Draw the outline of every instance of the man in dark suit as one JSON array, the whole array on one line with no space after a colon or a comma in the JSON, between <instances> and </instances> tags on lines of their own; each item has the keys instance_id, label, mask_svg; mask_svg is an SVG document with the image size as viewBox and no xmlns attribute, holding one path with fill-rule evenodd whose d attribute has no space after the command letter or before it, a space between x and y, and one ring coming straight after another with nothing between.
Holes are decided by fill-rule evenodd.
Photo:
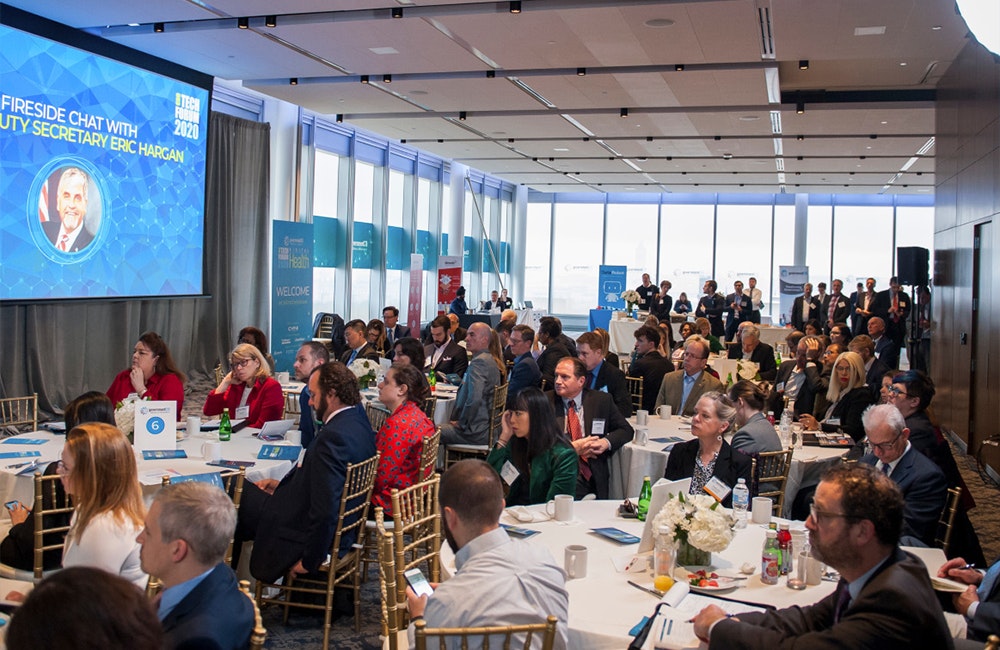
<instances>
[{"instance_id":1,"label":"man in dark suit","mask_svg":"<svg viewBox=\"0 0 1000 650\"><path fill-rule=\"evenodd\" d=\"M858 331L858 322L861 317L857 310L861 297L864 293L864 284L859 281L856 285L856 290L850 294L849 303L850 322L852 335L853 334Z\"/></svg>"},{"instance_id":2,"label":"man in dark suit","mask_svg":"<svg viewBox=\"0 0 1000 650\"><path fill-rule=\"evenodd\" d=\"M795 420L802 414L813 414L816 397L822 391L821 374L818 363L822 348L820 341L816 336L805 336L799 338L796 348L796 359L783 362L777 371L773 386L768 398L768 410L773 411L776 418L780 418L784 408L785 398L795 403L793 416Z\"/></svg>"},{"instance_id":3,"label":"man in dark suit","mask_svg":"<svg viewBox=\"0 0 1000 650\"><path fill-rule=\"evenodd\" d=\"M297 353L293 368L297 380L308 384L309 378L313 370L329 361L329 351L326 346L317 341L306 341L301 346ZM314 436L314 414L310 405L310 395L307 384L300 392L300 416L299 429L301 433L301 446L307 449Z\"/></svg>"},{"instance_id":4,"label":"man in dark suit","mask_svg":"<svg viewBox=\"0 0 1000 650\"><path fill-rule=\"evenodd\" d=\"M433 369L437 374L456 374L463 377L468 367L468 356L466 350L457 344L449 335L450 322L447 316L441 314L431 322L429 327L432 343L425 346L425 370Z\"/></svg>"},{"instance_id":5,"label":"man in dark suit","mask_svg":"<svg viewBox=\"0 0 1000 650\"><path fill-rule=\"evenodd\" d=\"M221 650L241 650L247 647L254 620L254 610L248 597L239 591L235 573L222 562L236 526L236 510L227 493L211 484L191 481L172 484L158 491L145 518L145 526L137 539L141 546L141 564L143 571L158 578L164 585L157 607L165 635L165 648L215 648Z\"/></svg>"},{"instance_id":6,"label":"man in dark suit","mask_svg":"<svg viewBox=\"0 0 1000 650\"><path fill-rule=\"evenodd\" d=\"M869 318L875 314L876 300L877 295L875 291L876 282L874 278L868 277L865 283L865 292L859 293L854 310L853 333L855 336L867 332L867 323Z\"/></svg>"},{"instance_id":7,"label":"man in dark suit","mask_svg":"<svg viewBox=\"0 0 1000 650\"><path fill-rule=\"evenodd\" d=\"M734 292L728 295L725 299L725 310L727 314L725 326L725 337L727 341L732 341L740 324L749 320L751 311L751 302L750 297L744 294L743 290L744 284L738 280L734 282Z\"/></svg>"},{"instance_id":8,"label":"man in dark suit","mask_svg":"<svg viewBox=\"0 0 1000 650\"><path fill-rule=\"evenodd\" d=\"M494 330L497 334L500 340L500 344L504 360L508 365L514 362L516 355L510 350L510 337L516 322L502 320L495 326Z\"/></svg>"},{"instance_id":9,"label":"man in dark suit","mask_svg":"<svg viewBox=\"0 0 1000 650\"><path fill-rule=\"evenodd\" d=\"M667 404L671 406L673 413L677 415L692 416L697 402L706 391L723 391L723 386L720 381L707 372L709 352L708 341L699 335L692 335L685 341L685 352L681 368L665 375L654 404L654 408Z\"/></svg>"},{"instance_id":10,"label":"man in dark suit","mask_svg":"<svg viewBox=\"0 0 1000 650\"><path fill-rule=\"evenodd\" d=\"M636 340L635 347L637 358L629 367L629 376L643 378L642 409L652 412L655 407L656 398L665 375L674 371L673 362L659 353L660 335L659 328L643 325L633 333Z\"/></svg>"},{"instance_id":11,"label":"man in dark suit","mask_svg":"<svg viewBox=\"0 0 1000 650\"><path fill-rule=\"evenodd\" d=\"M452 339L457 343L464 341L467 335L467 329L460 326L460 320L458 315L454 313L449 313L447 317L449 321L449 333Z\"/></svg>"},{"instance_id":12,"label":"man in dark suit","mask_svg":"<svg viewBox=\"0 0 1000 650\"><path fill-rule=\"evenodd\" d=\"M341 354L340 361L348 366L358 359L368 359L377 362L379 358L378 351L367 342L367 327L364 321L359 319L355 319L348 322L345 327L345 337L347 344L347 349Z\"/></svg>"},{"instance_id":13,"label":"man in dark suit","mask_svg":"<svg viewBox=\"0 0 1000 650\"><path fill-rule=\"evenodd\" d=\"M726 298L717 292L718 285L715 280L709 280L704 283L703 291L704 295L700 299L695 312L696 317L703 317L708 319L711 326L711 334L722 339L725 335L725 329L722 316L726 306Z\"/></svg>"},{"instance_id":14,"label":"man in dark suit","mask_svg":"<svg viewBox=\"0 0 1000 650\"><path fill-rule=\"evenodd\" d=\"M805 323L818 317L820 305L812 295L813 287L811 283L806 283L803 287L803 295L796 297L794 301L790 316L792 327L797 330L805 332Z\"/></svg>"},{"instance_id":15,"label":"man in dark suit","mask_svg":"<svg viewBox=\"0 0 1000 650\"><path fill-rule=\"evenodd\" d=\"M897 548L903 517L903 497L894 483L870 467L855 463L835 465L825 473L816 491L811 514L806 522L814 556L838 571L842 577L835 592L814 604L761 613L749 613L730 618L715 604L705 608L694 618L694 633L713 649L753 649L768 650L793 646L813 649L919 647L948 649L955 647L923 562Z\"/></svg>"},{"instance_id":16,"label":"man in dark suit","mask_svg":"<svg viewBox=\"0 0 1000 650\"><path fill-rule=\"evenodd\" d=\"M820 309L820 316L824 325L824 331L828 336L832 327L839 322L845 322L851 310L849 300L842 294L843 286L843 282L838 279L834 279L832 283L832 293L826 296Z\"/></svg>"},{"instance_id":17,"label":"man in dark suit","mask_svg":"<svg viewBox=\"0 0 1000 650\"><path fill-rule=\"evenodd\" d=\"M538 355L536 360L547 389L551 389L554 384L555 367L560 360L568 356L575 356L563 341L561 322L557 317L546 316L541 318L539 322L538 342L546 348Z\"/></svg>"},{"instance_id":18,"label":"man in dark suit","mask_svg":"<svg viewBox=\"0 0 1000 650\"><path fill-rule=\"evenodd\" d=\"M386 345L391 354L395 342L402 338L410 336L410 328L398 322L399 316L399 310L394 306L385 306L382 312L386 331Z\"/></svg>"},{"instance_id":19,"label":"man in dark suit","mask_svg":"<svg viewBox=\"0 0 1000 650\"><path fill-rule=\"evenodd\" d=\"M875 301L874 314L884 319L886 334L893 342L897 350L901 350L905 344L907 322L912 308L910 297L903 292L897 277L893 276L889 282L890 286L887 290L877 293Z\"/></svg>"},{"instance_id":20,"label":"man in dark suit","mask_svg":"<svg viewBox=\"0 0 1000 650\"><path fill-rule=\"evenodd\" d=\"M777 365L773 348L769 345L760 341L760 330L758 326L746 320L738 329L738 344L729 346L727 357L731 359L740 359L757 364L759 374L762 380L773 381L777 373Z\"/></svg>"},{"instance_id":21,"label":"man in dark suit","mask_svg":"<svg viewBox=\"0 0 1000 650\"><path fill-rule=\"evenodd\" d=\"M376 454L375 436L364 412L356 407L361 400L356 377L344 364L332 362L319 367L310 377L311 406L324 423L299 466L295 467L280 481L267 479L245 486L239 513L233 562L239 562L236 551L245 540L255 540L250 566L251 575L270 583L290 571L296 574L314 574L330 552L348 465L363 462ZM348 535L341 538L340 555L346 553L356 541L354 536Z\"/></svg>"},{"instance_id":22,"label":"man in dark suit","mask_svg":"<svg viewBox=\"0 0 1000 650\"><path fill-rule=\"evenodd\" d=\"M59 215L59 221L51 220L42 223L43 231L57 249L67 252L78 252L93 242L93 235L86 229L85 222L89 201L88 196L89 176L80 168L70 167L62 173L58 184L56 208Z\"/></svg>"},{"instance_id":23,"label":"man in dark suit","mask_svg":"<svg viewBox=\"0 0 1000 650\"><path fill-rule=\"evenodd\" d=\"M632 403L624 373L616 366L604 361L607 350L603 349L603 338L595 332L584 332L577 340L578 357L583 361L587 368L589 389L605 392L611 395L618 409L626 419L632 416Z\"/></svg>"},{"instance_id":24,"label":"man in dark suit","mask_svg":"<svg viewBox=\"0 0 1000 650\"><path fill-rule=\"evenodd\" d=\"M882 378L892 369L875 356L875 344L868 335L863 334L854 337L848 344L848 350L860 354L865 365L867 386L871 389L875 403L880 402L880 393Z\"/></svg>"},{"instance_id":25,"label":"man in dark suit","mask_svg":"<svg viewBox=\"0 0 1000 650\"><path fill-rule=\"evenodd\" d=\"M510 408L516 395L528 387L538 387L541 380L541 374L536 361L531 354L531 349L534 339L534 330L526 325L516 325L510 335L510 350L515 356L514 365L510 373L508 384L508 391L507 406Z\"/></svg>"},{"instance_id":26,"label":"man in dark suit","mask_svg":"<svg viewBox=\"0 0 1000 650\"><path fill-rule=\"evenodd\" d=\"M947 482L942 470L909 443L909 431L899 410L894 405L884 404L871 407L864 412L863 422L871 451L861 458L860 462L875 466L880 471L886 474L900 487L905 501L903 534L915 538L928 545L932 543L938 521L947 499Z\"/></svg>"},{"instance_id":27,"label":"man in dark suit","mask_svg":"<svg viewBox=\"0 0 1000 650\"><path fill-rule=\"evenodd\" d=\"M899 348L891 338L887 335L885 322L881 317L873 316L868 320L868 333L874 344L874 355L887 366L888 369L895 369L899 367Z\"/></svg>"},{"instance_id":28,"label":"man in dark suit","mask_svg":"<svg viewBox=\"0 0 1000 650\"><path fill-rule=\"evenodd\" d=\"M610 487L610 458L616 451L633 438L634 430L616 407L611 397L606 393L586 389L588 373L585 365L579 358L565 358L557 364L555 390L545 393L552 401L557 418L557 425L571 440L580 460L576 497L580 498L591 493L596 494L598 499L608 499ZM579 420L582 411L583 421Z\"/></svg>"}]
</instances>

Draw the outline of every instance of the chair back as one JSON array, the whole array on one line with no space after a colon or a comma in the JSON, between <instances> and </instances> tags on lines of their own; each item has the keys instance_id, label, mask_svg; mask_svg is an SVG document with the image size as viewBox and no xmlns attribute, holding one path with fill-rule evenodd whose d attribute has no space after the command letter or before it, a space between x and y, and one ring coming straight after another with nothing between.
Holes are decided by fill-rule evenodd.
<instances>
[{"instance_id":1,"label":"chair back","mask_svg":"<svg viewBox=\"0 0 1000 650\"><path fill-rule=\"evenodd\" d=\"M213 480L209 481L223 489L230 497L238 514L245 481L245 468L242 467L238 469L227 470L192 476L177 476L163 475L161 484L163 488L173 483L195 480L202 480L202 478L211 478L211 474L217 474L221 485ZM224 560L227 565L231 562L234 542L231 537ZM147 592L150 596L156 592L149 593L151 588L148 584Z\"/></svg>"},{"instance_id":2,"label":"chair back","mask_svg":"<svg viewBox=\"0 0 1000 650\"><path fill-rule=\"evenodd\" d=\"M493 400L489 417L488 442L488 450L492 449L501 432L502 426L502 415L506 405L509 385L505 383L494 388Z\"/></svg>"},{"instance_id":3,"label":"chair back","mask_svg":"<svg viewBox=\"0 0 1000 650\"><path fill-rule=\"evenodd\" d=\"M38 430L38 419L37 392L29 396L6 398L0 399L0 429L10 428L12 433L19 432L20 427L30 427L30 431Z\"/></svg>"},{"instance_id":4,"label":"chair back","mask_svg":"<svg viewBox=\"0 0 1000 650\"><path fill-rule=\"evenodd\" d=\"M937 533L934 542L935 546L941 548L947 557L947 555L950 544L954 521L956 516L961 496L961 489L957 487L948 489L948 497L944 508L939 519Z\"/></svg>"},{"instance_id":5,"label":"chair back","mask_svg":"<svg viewBox=\"0 0 1000 650\"><path fill-rule=\"evenodd\" d=\"M249 646L250 650L262 650L267 637L267 630L263 627L260 611L256 601L251 593L249 588L250 584L248 580L239 580L239 589L252 603L254 614L254 620L249 642Z\"/></svg>"},{"instance_id":6,"label":"chair back","mask_svg":"<svg viewBox=\"0 0 1000 650\"><path fill-rule=\"evenodd\" d=\"M388 411L372 403L367 403L365 409L366 413L370 422L372 428L376 433L381 429L389 415Z\"/></svg>"},{"instance_id":7,"label":"chair back","mask_svg":"<svg viewBox=\"0 0 1000 650\"><path fill-rule=\"evenodd\" d=\"M462 649L470 646L469 639L482 639L483 643L479 644L484 648L493 647L489 639L499 640L495 647L507 649L518 646L513 645L523 634L524 642L520 646L525 650L537 648L544 650L551 650L554 646L557 618L549 614L545 622L527 625L460 628L427 628L424 619L415 622L415 650L426 650L428 638L440 638L441 647L445 647L445 640L450 638L460 640ZM533 644L537 640L539 644Z\"/></svg>"},{"instance_id":8,"label":"chair back","mask_svg":"<svg viewBox=\"0 0 1000 650\"><path fill-rule=\"evenodd\" d=\"M626 376L627 387L632 401L633 412L642 409L643 399L643 378L639 377Z\"/></svg>"},{"instance_id":9,"label":"chair back","mask_svg":"<svg viewBox=\"0 0 1000 650\"><path fill-rule=\"evenodd\" d=\"M620 369L623 373L627 375L631 365L631 361L630 357L626 356L621 356L623 357L619 357L619 365Z\"/></svg>"},{"instance_id":10,"label":"chair back","mask_svg":"<svg viewBox=\"0 0 1000 650\"><path fill-rule=\"evenodd\" d=\"M221 362L214 368L214 374L216 386L220 385L224 377L223 368Z\"/></svg>"},{"instance_id":11,"label":"chair back","mask_svg":"<svg viewBox=\"0 0 1000 650\"><path fill-rule=\"evenodd\" d=\"M423 412L427 415L428 418L434 421L437 400L436 396L432 395L424 400L422 407Z\"/></svg>"},{"instance_id":12,"label":"chair back","mask_svg":"<svg viewBox=\"0 0 1000 650\"><path fill-rule=\"evenodd\" d=\"M332 330L334 322L333 314L327 313L323 313L320 317L314 334L314 338L330 339L332 336Z\"/></svg>"},{"instance_id":13,"label":"chair back","mask_svg":"<svg viewBox=\"0 0 1000 650\"><path fill-rule=\"evenodd\" d=\"M994 634L989 635L986 643L983 650L996 650L1000 649L1000 637Z\"/></svg>"},{"instance_id":14,"label":"chair back","mask_svg":"<svg viewBox=\"0 0 1000 650\"><path fill-rule=\"evenodd\" d=\"M789 448L784 450L772 452L759 452L753 460L751 477L754 484L751 488L751 493L763 497L768 497L772 499L772 512L774 516L782 516L786 484L791 465L793 449Z\"/></svg>"},{"instance_id":15,"label":"chair back","mask_svg":"<svg viewBox=\"0 0 1000 650\"><path fill-rule=\"evenodd\" d=\"M58 488L62 485L59 474L44 475L40 472L34 472L34 502L32 512L34 520L33 551L33 578L36 583L43 578L45 552L63 550L66 535L70 529L70 521L73 509L69 495L60 495Z\"/></svg>"},{"instance_id":16,"label":"chair back","mask_svg":"<svg viewBox=\"0 0 1000 650\"><path fill-rule=\"evenodd\" d=\"M422 480L434 473L434 470L437 465L439 444L440 444L441 428L439 425L432 436L424 437L422 443L422 448L419 475L417 476Z\"/></svg>"},{"instance_id":17,"label":"chair back","mask_svg":"<svg viewBox=\"0 0 1000 650\"><path fill-rule=\"evenodd\" d=\"M379 575L383 631L387 638L389 650L400 650L399 639L399 634L401 630L400 620L407 610L406 600L399 601L396 579L394 544L394 539L391 533L384 530L383 526L378 526L375 532L379 562ZM378 507L376 511L376 516L379 521L383 520L382 508ZM403 645L404 650L409 646Z\"/></svg>"},{"instance_id":18,"label":"chair back","mask_svg":"<svg viewBox=\"0 0 1000 650\"><path fill-rule=\"evenodd\" d=\"M361 540L378 466L380 454L376 454L362 463L348 464L339 509L338 522L332 545L331 558L338 558L341 540L355 532L357 540ZM356 565L360 559L361 544L357 543L348 555L354 555L354 560L349 562Z\"/></svg>"}]
</instances>

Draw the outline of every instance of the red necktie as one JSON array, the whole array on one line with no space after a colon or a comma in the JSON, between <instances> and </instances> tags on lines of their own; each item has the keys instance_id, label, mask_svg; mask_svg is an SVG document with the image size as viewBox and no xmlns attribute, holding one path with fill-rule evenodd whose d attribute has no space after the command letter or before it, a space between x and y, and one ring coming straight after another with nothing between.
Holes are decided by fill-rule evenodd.
<instances>
[{"instance_id":1,"label":"red necktie","mask_svg":"<svg viewBox=\"0 0 1000 650\"><path fill-rule=\"evenodd\" d=\"M58 247L61 251L67 251L67 246L68 236L67 234L63 234L59 242Z\"/></svg>"},{"instance_id":2,"label":"red necktie","mask_svg":"<svg viewBox=\"0 0 1000 650\"><path fill-rule=\"evenodd\" d=\"M830 301L828 313L828 320L832 322L833 320L839 298L838 296L831 296Z\"/></svg>"},{"instance_id":3,"label":"red necktie","mask_svg":"<svg viewBox=\"0 0 1000 650\"><path fill-rule=\"evenodd\" d=\"M568 405L567 410L567 430L570 434L571 440L575 441L582 438L583 434L580 422L575 405L575 400L571 400ZM592 471L589 467L588 461L580 456L579 461L581 474L585 480L589 481L592 475Z\"/></svg>"},{"instance_id":4,"label":"red necktie","mask_svg":"<svg viewBox=\"0 0 1000 650\"><path fill-rule=\"evenodd\" d=\"M898 292L893 295L892 309L893 307L893 321L898 323L899 319L899 315L898 311L899 307L898 298Z\"/></svg>"}]
</instances>

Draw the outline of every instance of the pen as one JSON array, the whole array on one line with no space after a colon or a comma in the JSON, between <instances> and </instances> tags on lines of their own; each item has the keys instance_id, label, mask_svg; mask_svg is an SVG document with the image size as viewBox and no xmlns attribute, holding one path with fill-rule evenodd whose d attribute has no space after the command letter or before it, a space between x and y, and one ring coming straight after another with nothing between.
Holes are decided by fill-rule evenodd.
<instances>
[{"instance_id":1,"label":"pen","mask_svg":"<svg viewBox=\"0 0 1000 650\"><path fill-rule=\"evenodd\" d=\"M672 631L672 627L673 619L671 619L670 618L669 623L667 630L667 634L668 636L670 635Z\"/></svg>"},{"instance_id":2,"label":"pen","mask_svg":"<svg viewBox=\"0 0 1000 650\"><path fill-rule=\"evenodd\" d=\"M969 563L957 568L960 570L973 569L975 568L975 564L973 563Z\"/></svg>"},{"instance_id":3,"label":"pen","mask_svg":"<svg viewBox=\"0 0 1000 650\"><path fill-rule=\"evenodd\" d=\"M35 464L36 461L32 460L33 461L28 461L14 464L6 466L6 469L13 469L23 467L29 465Z\"/></svg>"},{"instance_id":4,"label":"pen","mask_svg":"<svg viewBox=\"0 0 1000 650\"><path fill-rule=\"evenodd\" d=\"M665 619L661 624L661 630L659 636L659 641L662 641L663 639L666 628L667 622Z\"/></svg>"}]
</instances>

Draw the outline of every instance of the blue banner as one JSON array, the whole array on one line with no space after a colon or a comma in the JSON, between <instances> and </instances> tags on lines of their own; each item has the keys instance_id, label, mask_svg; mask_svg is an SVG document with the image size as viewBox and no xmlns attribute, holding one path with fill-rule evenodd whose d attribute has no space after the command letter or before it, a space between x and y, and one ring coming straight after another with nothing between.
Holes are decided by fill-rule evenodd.
<instances>
[{"instance_id":1,"label":"blue banner","mask_svg":"<svg viewBox=\"0 0 1000 650\"><path fill-rule=\"evenodd\" d=\"M386 270L408 270L410 262L410 243L408 234L406 230L400 227L394 226L388 226L387 233Z\"/></svg>"},{"instance_id":2,"label":"blue banner","mask_svg":"<svg viewBox=\"0 0 1000 650\"><path fill-rule=\"evenodd\" d=\"M599 265L599 287L598 306L607 309L624 309L626 305L620 294L626 290L626 278L627 266Z\"/></svg>"},{"instance_id":3,"label":"blue banner","mask_svg":"<svg viewBox=\"0 0 1000 650\"><path fill-rule=\"evenodd\" d=\"M343 265L342 245L345 235L343 224L336 217L325 217L317 215L313 217L313 227L314 249L313 258L315 267L322 268L336 268Z\"/></svg>"},{"instance_id":4,"label":"blue banner","mask_svg":"<svg viewBox=\"0 0 1000 650\"><path fill-rule=\"evenodd\" d=\"M352 269L370 269L374 268L373 263L375 257L375 235L374 226L372 223L355 221L353 229L354 230L352 242Z\"/></svg>"},{"instance_id":5,"label":"blue banner","mask_svg":"<svg viewBox=\"0 0 1000 650\"><path fill-rule=\"evenodd\" d=\"M275 371L292 371L296 353L302 342L312 338L313 224L284 221L274 221L272 243L272 285L273 294L271 302L271 352L275 361Z\"/></svg>"}]
</instances>

